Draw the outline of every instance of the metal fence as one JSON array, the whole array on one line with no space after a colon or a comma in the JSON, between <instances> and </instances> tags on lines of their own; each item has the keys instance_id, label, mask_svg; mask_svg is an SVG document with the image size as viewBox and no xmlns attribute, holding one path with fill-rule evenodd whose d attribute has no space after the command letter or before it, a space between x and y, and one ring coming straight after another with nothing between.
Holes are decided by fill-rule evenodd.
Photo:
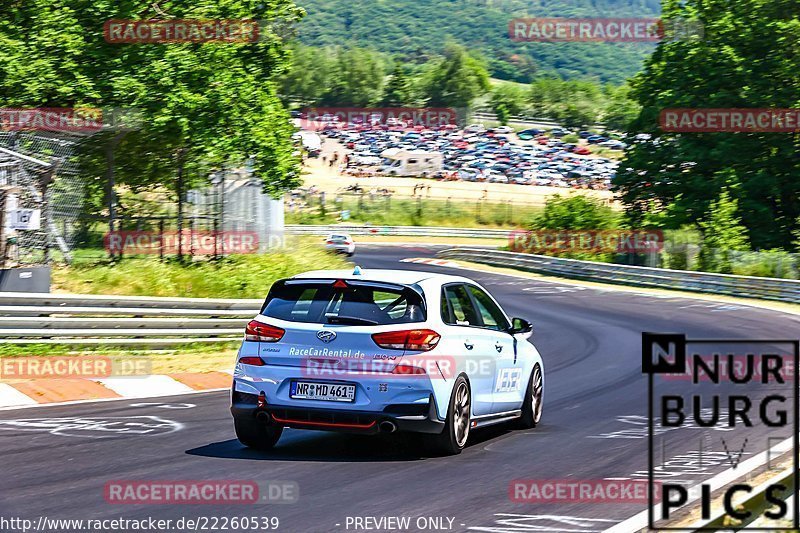
<instances>
[{"instance_id":1,"label":"metal fence","mask_svg":"<svg viewBox=\"0 0 800 533\"><path fill-rule=\"evenodd\" d=\"M467 260L494 266L507 267L534 272L609 283L616 283L635 286L663 288L773 300L795 303L800 303L800 280L793 280L732 275L653 268L567 259L544 256L465 247L455 247L441 251L437 255L443 258Z\"/></svg>"},{"instance_id":2,"label":"metal fence","mask_svg":"<svg viewBox=\"0 0 800 533\"><path fill-rule=\"evenodd\" d=\"M37 264L47 262L50 249L59 249L63 254L68 255L74 243L77 233L77 221L82 205L86 181L80 174L74 151L81 141L81 137L64 134L55 135L44 132L30 132L0 131L0 188L16 194L19 208L41 209L41 229L16 232L14 245L7 255L11 264Z\"/></svg>"},{"instance_id":3,"label":"metal fence","mask_svg":"<svg viewBox=\"0 0 800 533\"><path fill-rule=\"evenodd\" d=\"M283 201L274 199L262 191L263 184L262 180L253 176L252 170L247 167L236 171L219 172L211 177L211 186L205 188L192 190L187 193L187 202L190 207L190 218L212 220L214 230L224 232L253 232L259 236L259 252L283 245L284 217Z\"/></svg>"}]
</instances>

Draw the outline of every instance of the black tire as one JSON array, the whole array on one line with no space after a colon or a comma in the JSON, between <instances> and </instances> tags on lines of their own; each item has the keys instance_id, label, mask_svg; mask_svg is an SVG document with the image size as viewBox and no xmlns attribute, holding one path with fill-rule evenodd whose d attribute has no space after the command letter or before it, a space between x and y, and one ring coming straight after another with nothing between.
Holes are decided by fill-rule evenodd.
<instances>
[{"instance_id":1,"label":"black tire","mask_svg":"<svg viewBox=\"0 0 800 533\"><path fill-rule=\"evenodd\" d=\"M537 363L532 371L526 391L522 407L522 413L518 424L521 428L528 429L535 428L541 420L543 405L543 378L540 366Z\"/></svg>"},{"instance_id":2,"label":"black tire","mask_svg":"<svg viewBox=\"0 0 800 533\"><path fill-rule=\"evenodd\" d=\"M234 418L234 427L237 438L242 444L250 448L261 450L268 450L272 449L279 439L282 433L283 426L273 424L268 424L254 420L249 420Z\"/></svg>"},{"instance_id":3,"label":"black tire","mask_svg":"<svg viewBox=\"0 0 800 533\"><path fill-rule=\"evenodd\" d=\"M428 436L429 447L432 452L443 455L459 455L465 446L469 436L471 407L471 393L469 384L462 374L456 379L448 408L446 421L442 433Z\"/></svg>"}]
</instances>

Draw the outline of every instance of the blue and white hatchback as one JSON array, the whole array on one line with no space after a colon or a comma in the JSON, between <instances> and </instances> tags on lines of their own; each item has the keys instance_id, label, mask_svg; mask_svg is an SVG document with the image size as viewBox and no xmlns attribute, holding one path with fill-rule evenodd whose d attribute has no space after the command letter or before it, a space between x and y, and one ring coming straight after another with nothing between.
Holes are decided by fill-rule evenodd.
<instances>
[{"instance_id":1,"label":"blue and white hatchback","mask_svg":"<svg viewBox=\"0 0 800 533\"><path fill-rule=\"evenodd\" d=\"M459 453L466 444L470 429L512 420L527 429L538 425L542 412L544 376L542 359L534 346L526 340L533 330L529 322L520 318L510 319L483 287L468 278L404 270L362 270L356 267L355 271L312 271L274 283L259 314L248 324L235 367L231 409L238 439L249 448L269 449L278 441L284 427L369 433L404 431L426 433L431 445L441 453Z\"/></svg>"}]
</instances>

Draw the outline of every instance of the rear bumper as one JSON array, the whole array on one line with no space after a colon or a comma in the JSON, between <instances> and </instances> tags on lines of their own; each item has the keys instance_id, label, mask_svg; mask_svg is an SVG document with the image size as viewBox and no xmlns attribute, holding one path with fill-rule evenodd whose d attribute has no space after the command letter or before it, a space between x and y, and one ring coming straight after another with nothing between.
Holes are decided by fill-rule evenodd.
<instances>
[{"instance_id":1,"label":"rear bumper","mask_svg":"<svg viewBox=\"0 0 800 533\"><path fill-rule=\"evenodd\" d=\"M234 418L255 421L258 416L263 422L266 413L268 422L294 428L365 434L374 434L382 432L382 422L391 422L400 431L427 433L441 433L445 423L437 418L434 399L432 394L428 403L402 404L387 405L381 412L354 410L328 409L277 405L257 406L257 395L234 391L232 395L231 412Z\"/></svg>"},{"instance_id":2,"label":"rear bumper","mask_svg":"<svg viewBox=\"0 0 800 533\"><path fill-rule=\"evenodd\" d=\"M331 252L339 253L343 253L347 254L352 253L356 250L354 245L326 245L326 249Z\"/></svg>"}]
</instances>

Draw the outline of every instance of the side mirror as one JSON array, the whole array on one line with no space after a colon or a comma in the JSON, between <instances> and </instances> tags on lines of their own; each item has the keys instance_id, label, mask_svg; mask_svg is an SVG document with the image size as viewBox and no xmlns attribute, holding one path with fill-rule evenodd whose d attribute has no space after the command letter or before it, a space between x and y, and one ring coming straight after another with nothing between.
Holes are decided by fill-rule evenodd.
<instances>
[{"instance_id":1,"label":"side mirror","mask_svg":"<svg viewBox=\"0 0 800 533\"><path fill-rule=\"evenodd\" d=\"M533 328L532 324L528 321L521 318L516 317L512 319L512 325L510 333L513 335L520 334L529 334L529 335L533 333Z\"/></svg>"}]
</instances>

